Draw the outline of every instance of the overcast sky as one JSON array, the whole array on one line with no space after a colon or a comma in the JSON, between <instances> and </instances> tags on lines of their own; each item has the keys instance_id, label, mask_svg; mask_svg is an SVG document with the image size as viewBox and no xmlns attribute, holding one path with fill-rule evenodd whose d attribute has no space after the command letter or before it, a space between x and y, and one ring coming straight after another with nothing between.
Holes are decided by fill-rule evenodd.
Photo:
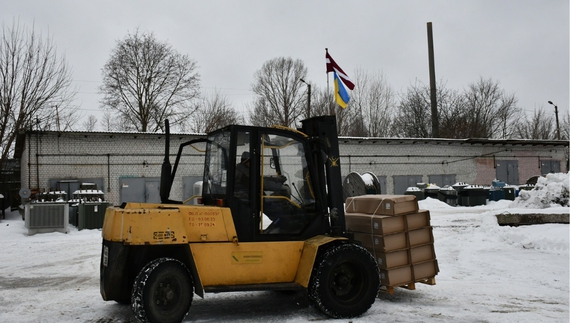
<instances>
[{"instance_id":1,"label":"overcast sky","mask_svg":"<svg viewBox=\"0 0 570 323\"><path fill-rule=\"evenodd\" d=\"M505 91L515 94L519 101L518 105L528 114L541 107L553 114L555 109L546 102L550 100L558 105L560 113L569 113L569 0L477 0L403 1L389 0L350 1L320 0L249 1L227 0L190 1L110 0L105 1L49 0L0 0L0 15L3 25L10 28L15 18L24 26L35 26L35 30L52 36L59 52L64 55L73 72L74 83L79 91L76 102L84 115L100 115L98 87L101 83L101 70L117 41L136 30L153 32L157 39L168 42L179 53L186 54L197 62L201 79L201 88L204 93L218 89L242 112L253 97L251 86L254 74L266 61L279 57L289 57L302 60L308 69L307 80L326 90L325 48L350 77L358 69L382 73L396 92L404 91L416 81L429 84L426 22L433 22L436 78L447 83L446 88L460 90L481 78L497 80Z\"/></svg>"}]
</instances>

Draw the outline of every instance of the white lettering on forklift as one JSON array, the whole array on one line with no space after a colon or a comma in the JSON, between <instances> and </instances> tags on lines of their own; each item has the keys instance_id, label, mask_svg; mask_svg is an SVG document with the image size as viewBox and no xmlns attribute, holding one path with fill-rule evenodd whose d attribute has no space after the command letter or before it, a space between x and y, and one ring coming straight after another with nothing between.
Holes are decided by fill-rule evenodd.
<instances>
[{"instance_id":1,"label":"white lettering on forklift","mask_svg":"<svg viewBox=\"0 0 570 323\"><path fill-rule=\"evenodd\" d=\"M108 256L109 250L108 246L104 246L103 249L103 264L106 268L108 265Z\"/></svg>"},{"instance_id":2,"label":"white lettering on forklift","mask_svg":"<svg viewBox=\"0 0 570 323\"><path fill-rule=\"evenodd\" d=\"M232 264L261 264L263 261L263 252L261 251L244 251L242 252L232 252Z\"/></svg>"},{"instance_id":3,"label":"white lettering on forklift","mask_svg":"<svg viewBox=\"0 0 570 323\"><path fill-rule=\"evenodd\" d=\"M191 210L187 212L189 216L208 217L213 217L221 215L219 210Z\"/></svg>"},{"instance_id":4,"label":"white lettering on forklift","mask_svg":"<svg viewBox=\"0 0 570 323\"><path fill-rule=\"evenodd\" d=\"M189 226L192 227L211 228L216 227L215 218L191 218L193 217L189 218Z\"/></svg>"},{"instance_id":5,"label":"white lettering on forklift","mask_svg":"<svg viewBox=\"0 0 570 323\"><path fill-rule=\"evenodd\" d=\"M217 216L221 216L221 212L218 210L191 210L187 212L189 216L188 219L188 224L190 227L211 228L216 227Z\"/></svg>"}]
</instances>

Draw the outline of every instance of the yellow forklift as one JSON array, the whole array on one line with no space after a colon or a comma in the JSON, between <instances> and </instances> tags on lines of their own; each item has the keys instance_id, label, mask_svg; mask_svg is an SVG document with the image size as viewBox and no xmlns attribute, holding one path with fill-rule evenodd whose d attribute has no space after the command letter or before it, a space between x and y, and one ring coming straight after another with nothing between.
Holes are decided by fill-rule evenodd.
<instances>
[{"instance_id":1,"label":"yellow forklift","mask_svg":"<svg viewBox=\"0 0 570 323\"><path fill-rule=\"evenodd\" d=\"M336 119L333 115L305 119L299 130L282 127L260 127L232 125L210 133L204 138L189 141L180 145L174 165L169 160L170 151L168 121L166 125L165 155L161 177L161 204L129 203L107 209L102 232L103 237L100 270L100 288L103 300L130 303L137 319L142 322L181 322L189 310L194 293L202 297L209 292L257 291L262 290L305 290L309 303L332 318L351 318L365 313L375 301L380 287L379 269L373 256L346 232ZM185 149L205 145L204 170L200 205L189 204L185 201L170 201L170 192Z\"/></svg>"}]
</instances>

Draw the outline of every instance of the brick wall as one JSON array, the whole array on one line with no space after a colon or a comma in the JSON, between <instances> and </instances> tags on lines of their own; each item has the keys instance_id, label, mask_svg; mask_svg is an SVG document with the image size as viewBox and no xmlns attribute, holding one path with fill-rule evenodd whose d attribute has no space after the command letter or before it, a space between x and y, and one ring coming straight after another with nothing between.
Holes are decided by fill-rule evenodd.
<instances>
[{"instance_id":1,"label":"brick wall","mask_svg":"<svg viewBox=\"0 0 570 323\"><path fill-rule=\"evenodd\" d=\"M421 175L424 183L429 183L428 175L455 174L456 181L488 186L496 176L495 163L502 160L518 160L519 183L509 183L514 185L523 183L532 176L541 174L539 159L559 159L562 172L567 172L567 158L568 144L536 141L521 141L514 143L495 141L481 143L459 140L339 138L342 175L346 176L351 172L371 172L378 176L386 176L386 193L392 193L394 186L393 175ZM164 134L116 133L33 132L27 134L25 147L21 159L21 171L22 185L32 189L49 190L49 179L82 178L103 178L106 196L114 205L119 202L120 186L119 177L159 177L164 151ZM203 155L191 149L186 149L171 194L172 199L182 199L182 176L203 176ZM198 136L189 134L172 134L170 147L171 161L173 163L180 144Z\"/></svg>"},{"instance_id":2,"label":"brick wall","mask_svg":"<svg viewBox=\"0 0 570 323\"><path fill-rule=\"evenodd\" d=\"M120 190L119 177L159 177L161 167L164 157L164 136L157 134L131 134L121 133L117 134L91 133L58 133L29 134L26 141L26 148L22 156L22 186L27 185L31 188L41 190L56 189L49 187L49 179L103 178L106 197L114 204L118 203ZM186 154L180 166L178 174L201 176L203 160L196 151L192 154ZM180 144L197 137L194 135L172 135L170 148L171 162L173 163ZM180 180L173 184L172 199L181 198L178 193L182 191L182 184Z\"/></svg>"}]
</instances>

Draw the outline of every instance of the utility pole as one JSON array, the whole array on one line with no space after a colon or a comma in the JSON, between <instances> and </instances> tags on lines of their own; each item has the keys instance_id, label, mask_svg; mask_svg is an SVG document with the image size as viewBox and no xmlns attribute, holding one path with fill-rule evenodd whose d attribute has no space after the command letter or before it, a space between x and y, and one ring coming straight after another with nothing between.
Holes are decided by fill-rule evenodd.
<instances>
[{"instance_id":1,"label":"utility pole","mask_svg":"<svg viewBox=\"0 0 570 323\"><path fill-rule=\"evenodd\" d=\"M554 106L555 110L556 123L557 131L557 139L560 140L560 130L559 123L558 112L557 105L555 105L552 101L548 101L548 103Z\"/></svg>"},{"instance_id":2,"label":"utility pole","mask_svg":"<svg viewBox=\"0 0 570 323\"><path fill-rule=\"evenodd\" d=\"M57 128L58 132L61 132L60 125L60 121L58 107L57 105L55 106L56 110L56 118Z\"/></svg>"},{"instance_id":3,"label":"utility pole","mask_svg":"<svg viewBox=\"0 0 570 323\"><path fill-rule=\"evenodd\" d=\"M303 79L301 77L300 81L306 84L308 88L308 92L307 107L307 118L310 118L311 116L311 84L308 83Z\"/></svg>"},{"instance_id":4,"label":"utility pole","mask_svg":"<svg viewBox=\"0 0 570 323\"><path fill-rule=\"evenodd\" d=\"M431 110L432 132L432 138L439 138L439 128L438 119L436 82L435 70L434 53L433 38L432 27L432 23L428 21L427 26L428 48L429 65L430 83L430 92Z\"/></svg>"}]
</instances>

